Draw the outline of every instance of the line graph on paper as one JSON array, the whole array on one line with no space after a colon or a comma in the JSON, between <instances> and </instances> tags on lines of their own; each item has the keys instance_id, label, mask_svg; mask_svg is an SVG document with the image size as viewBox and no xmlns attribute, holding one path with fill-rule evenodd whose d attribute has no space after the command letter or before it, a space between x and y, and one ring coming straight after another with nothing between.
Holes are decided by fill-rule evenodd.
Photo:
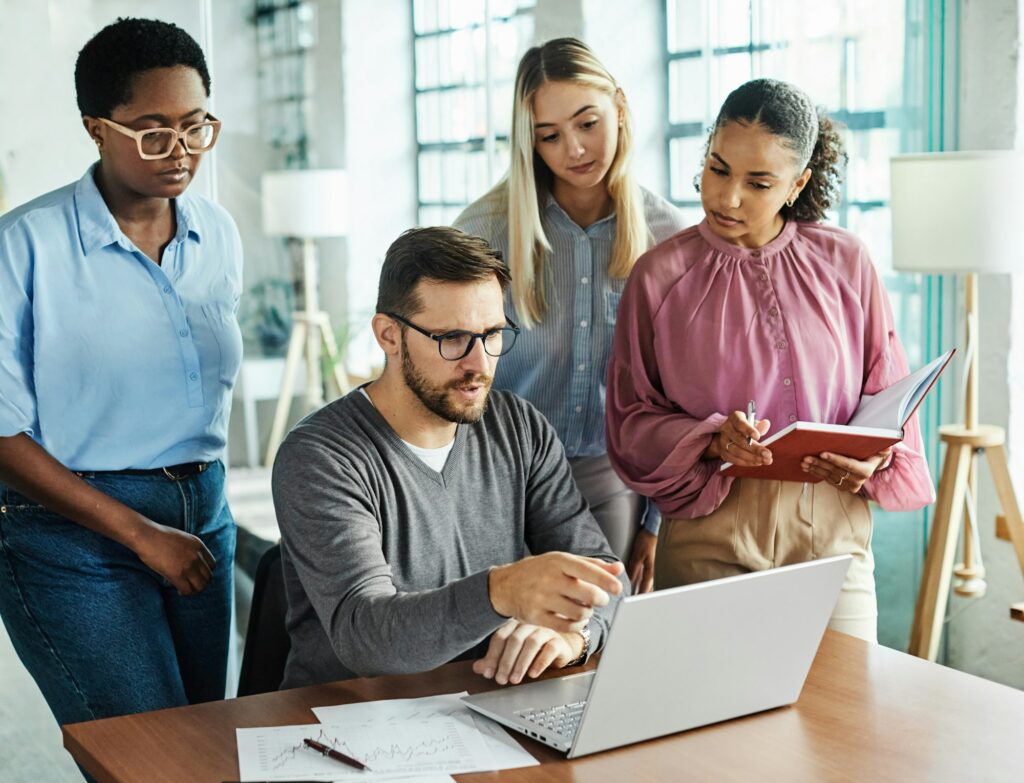
<instances>
[{"instance_id":1,"label":"line graph on paper","mask_svg":"<svg viewBox=\"0 0 1024 783\"><path fill-rule=\"evenodd\" d=\"M292 780L296 779L341 780L353 776L365 781L383 775L444 773L449 774L481 768L481 753L486 754L481 738L459 721L451 718L439 720L435 717L432 721L406 720L390 722L385 726L347 723L237 730L240 774L242 780ZM370 768L370 772L362 772L325 757L305 746L303 738L313 739L361 761Z\"/></svg>"},{"instance_id":2,"label":"line graph on paper","mask_svg":"<svg viewBox=\"0 0 1024 783\"><path fill-rule=\"evenodd\" d=\"M536 759L522 748L500 725L469 710L460 697L468 695L464 692L414 698L383 700L317 707L312 708L315 715L324 724L357 722L364 725L376 727L380 731L387 731L387 727L397 721L430 721L454 719L468 729L470 733L482 739L490 758L481 762L492 766L479 766L478 770L515 768L537 765Z\"/></svg>"}]
</instances>

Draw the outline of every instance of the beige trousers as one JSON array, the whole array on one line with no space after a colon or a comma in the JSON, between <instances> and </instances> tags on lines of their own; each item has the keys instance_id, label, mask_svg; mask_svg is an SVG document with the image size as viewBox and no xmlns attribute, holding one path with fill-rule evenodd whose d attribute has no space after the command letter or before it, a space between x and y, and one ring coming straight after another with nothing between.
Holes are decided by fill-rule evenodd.
<instances>
[{"instance_id":1,"label":"beige trousers","mask_svg":"<svg viewBox=\"0 0 1024 783\"><path fill-rule=\"evenodd\" d=\"M655 589L660 589L730 576L840 554L854 556L828 627L873 642L877 641L877 607L870 540L873 526L867 500L823 482L815 484L737 478L724 502L715 512L697 519L662 519L655 563Z\"/></svg>"}]
</instances>

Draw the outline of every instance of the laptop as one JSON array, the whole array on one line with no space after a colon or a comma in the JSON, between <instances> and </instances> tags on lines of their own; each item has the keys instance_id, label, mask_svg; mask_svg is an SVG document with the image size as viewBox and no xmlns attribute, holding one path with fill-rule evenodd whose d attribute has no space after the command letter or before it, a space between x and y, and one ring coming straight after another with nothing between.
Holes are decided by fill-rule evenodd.
<instances>
[{"instance_id":1,"label":"laptop","mask_svg":"<svg viewBox=\"0 0 1024 783\"><path fill-rule=\"evenodd\" d=\"M462 697L468 707L504 725L568 754L573 758L794 703L799 696L840 591L852 556L844 555L629 597L619 601L598 667L593 671Z\"/></svg>"}]
</instances>

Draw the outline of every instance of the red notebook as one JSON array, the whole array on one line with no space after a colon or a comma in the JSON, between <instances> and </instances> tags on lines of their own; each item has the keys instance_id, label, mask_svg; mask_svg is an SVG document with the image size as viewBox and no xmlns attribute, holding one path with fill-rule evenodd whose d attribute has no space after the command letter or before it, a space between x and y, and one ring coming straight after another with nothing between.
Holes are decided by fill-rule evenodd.
<instances>
[{"instance_id":1,"label":"red notebook","mask_svg":"<svg viewBox=\"0 0 1024 783\"><path fill-rule=\"evenodd\" d=\"M719 469L724 475L812 483L820 480L802 471L801 462L805 456L828 452L857 459L865 459L902 440L905 425L949 363L956 350L952 349L912 374L874 395L865 395L848 425L828 424L798 421L760 442L772 452L773 462L768 466L740 467L726 461Z\"/></svg>"}]
</instances>

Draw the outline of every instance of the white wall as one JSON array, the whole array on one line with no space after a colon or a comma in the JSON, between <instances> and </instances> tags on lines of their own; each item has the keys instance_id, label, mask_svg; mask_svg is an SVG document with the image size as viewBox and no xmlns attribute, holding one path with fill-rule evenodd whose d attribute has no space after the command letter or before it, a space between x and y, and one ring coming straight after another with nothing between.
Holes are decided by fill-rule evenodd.
<instances>
[{"instance_id":1,"label":"white wall","mask_svg":"<svg viewBox=\"0 0 1024 783\"><path fill-rule=\"evenodd\" d=\"M46 1L0 0L0 16L4 32L0 52L0 160L8 209L79 178L96 158L95 150L83 128L75 100L74 65L79 50L90 37L119 16L144 14L178 24L202 42L201 0L149 0L142 11L138 4L122 0L52 0ZM201 172L194 187L207 192L210 186L209 172Z\"/></svg>"},{"instance_id":2,"label":"white wall","mask_svg":"<svg viewBox=\"0 0 1024 783\"><path fill-rule=\"evenodd\" d=\"M342 69L345 76L345 134L351 198L351 232L348 238L348 303L350 320L362 327L351 348L350 372L367 375L372 365L382 363L382 355L367 327L375 305L379 270L388 246L400 233L416 224L416 150L414 116L411 3L406 0L354 0L344 4Z\"/></svg>"},{"instance_id":3,"label":"white wall","mask_svg":"<svg viewBox=\"0 0 1024 783\"><path fill-rule=\"evenodd\" d=\"M245 290L264 277L287 277L291 274L279 241L265 237L261 227L260 174L271 165L272 153L261 136L255 27L250 22L254 5L252 0L212 0L212 30L208 41L204 42L211 78L211 110L223 123L221 136L212 155L216 174L216 198L235 219L242 238L245 260L243 285ZM158 16L149 10L147 2L145 12L137 7L134 13Z\"/></svg>"},{"instance_id":4,"label":"white wall","mask_svg":"<svg viewBox=\"0 0 1024 783\"><path fill-rule=\"evenodd\" d=\"M1024 85L1018 49L1023 14L1018 0L961 0L959 148L968 150L1021 148ZM994 538L994 519L999 507L983 457L979 462L979 521L988 588L987 596L976 600L951 596L947 662L955 668L1018 687L1024 687L1024 623L1009 620L1008 604L1024 600L1024 579L1010 544ZM987 276L980 279L980 421L1009 428L1008 449L1018 497L1023 497L1024 407L1021 346L1024 342L1024 324L1018 312L1024 303L1024 276L1018 274L1011 282L1006 276Z\"/></svg>"}]
</instances>

